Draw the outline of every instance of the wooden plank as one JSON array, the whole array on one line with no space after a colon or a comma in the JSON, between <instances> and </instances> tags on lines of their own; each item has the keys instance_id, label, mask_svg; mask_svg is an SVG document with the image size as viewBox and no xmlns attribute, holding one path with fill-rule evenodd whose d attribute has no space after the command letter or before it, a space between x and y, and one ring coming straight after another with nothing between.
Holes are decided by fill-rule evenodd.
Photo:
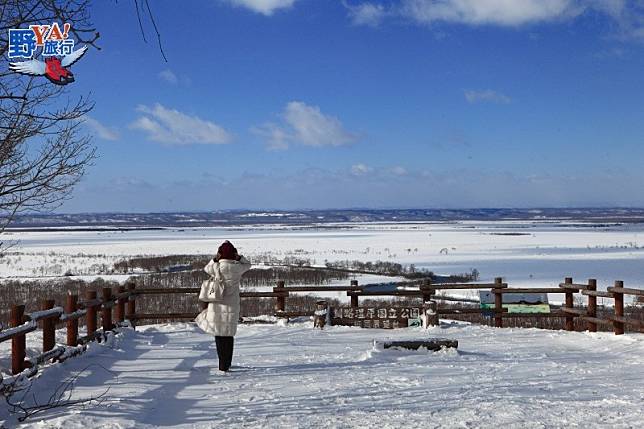
<instances>
[{"instance_id":1,"label":"wooden plank","mask_svg":"<svg viewBox=\"0 0 644 429\"><path fill-rule=\"evenodd\" d=\"M568 308L564 307L560 309L561 311L567 314L570 314L582 316L586 316L587 315L587 311L586 309Z\"/></svg>"},{"instance_id":2,"label":"wooden plank","mask_svg":"<svg viewBox=\"0 0 644 429\"><path fill-rule=\"evenodd\" d=\"M273 288L273 292L279 292L280 290L284 290L288 292L313 292L348 291L358 291L363 290L363 287L355 286L298 286L294 287L286 287L282 288L276 287Z\"/></svg>"},{"instance_id":3,"label":"wooden plank","mask_svg":"<svg viewBox=\"0 0 644 429\"><path fill-rule=\"evenodd\" d=\"M500 311L493 308L484 308L486 309L480 308L439 308L436 310L437 314L472 314L495 313L503 313L507 313L508 309L504 308Z\"/></svg>"},{"instance_id":4,"label":"wooden plank","mask_svg":"<svg viewBox=\"0 0 644 429\"><path fill-rule=\"evenodd\" d=\"M114 299L118 300L121 299L126 299L130 297L131 293L132 292L126 291L122 292L120 292L114 295Z\"/></svg>"},{"instance_id":5,"label":"wooden plank","mask_svg":"<svg viewBox=\"0 0 644 429\"><path fill-rule=\"evenodd\" d=\"M288 297L289 296L288 292L284 291L286 292L240 292L240 297L243 298L250 298L254 297L263 298L284 297Z\"/></svg>"},{"instance_id":6,"label":"wooden plank","mask_svg":"<svg viewBox=\"0 0 644 429\"><path fill-rule=\"evenodd\" d=\"M103 333L100 331L95 331L82 337L78 339L78 343L79 345L83 345L102 337Z\"/></svg>"},{"instance_id":7,"label":"wooden plank","mask_svg":"<svg viewBox=\"0 0 644 429\"><path fill-rule=\"evenodd\" d=\"M467 283L452 283L450 284L433 284L426 286L424 285L420 286L420 290L443 290L474 289L484 289L505 288L509 287L507 283Z\"/></svg>"},{"instance_id":8,"label":"wooden plank","mask_svg":"<svg viewBox=\"0 0 644 429\"><path fill-rule=\"evenodd\" d=\"M418 290L418 291L413 290L409 291L403 290L399 290L395 291L347 291L347 296L403 296L422 297L423 295L422 291Z\"/></svg>"},{"instance_id":9,"label":"wooden plank","mask_svg":"<svg viewBox=\"0 0 644 429\"><path fill-rule=\"evenodd\" d=\"M136 290L136 295L182 294L197 294L200 292L200 288L141 288ZM244 298L257 297L263 297L267 298L278 297L287 297L289 291L285 290L282 292L240 292L240 297Z\"/></svg>"},{"instance_id":10,"label":"wooden plank","mask_svg":"<svg viewBox=\"0 0 644 429\"><path fill-rule=\"evenodd\" d=\"M276 317L283 317L287 318L292 317L313 316L314 312L312 311L276 311L275 314Z\"/></svg>"},{"instance_id":11,"label":"wooden plank","mask_svg":"<svg viewBox=\"0 0 644 429\"><path fill-rule=\"evenodd\" d=\"M0 331L0 343L6 341L7 341L19 336L22 336L30 332L36 331L38 327L36 322L30 321L18 326L14 326L4 330Z\"/></svg>"},{"instance_id":12,"label":"wooden plank","mask_svg":"<svg viewBox=\"0 0 644 429\"><path fill-rule=\"evenodd\" d=\"M612 326L612 320L608 320L606 319L588 316L580 316L579 318L582 320L593 323L599 324L608 325Z\"/></svg>"},{"instance_id":13,"label":"wooden plank","mask_svg":"<svg viewBox=\"0 0 644 429\"><path fill-rule=\"evenodd\" d=\"M529 318L565 318L567 314L559 311L555 312L547 313L503 313L503 318L524 318L522 317Z\"/></svg>"},{"instance_id":14,"label":"wooden plank","mask_svg":"<svg viewBox=\"0 0 644 429\"><path fill-rule=\"evenodd\" d=\"M578 290L586 290L588 286L589 285L583 284L565 283L561 283L560 282L559 287L563 289Z\"/></svg>"},{"instance_id":15,"label":"wooden plank","mask_svg":"<svg viewBox=\"0 0 644 429\"><path fill-rule=\"evenodd\" d=\"M611 316L613 317L608 317L609 320L614 322L618 322L630 325L639 327L640 328L644 328L644 321L639 320L635 319L631 319L626 317L620 316Z\"/></svg>"},{"instance_id":16,"label":"wooden plank","mask_svg":"<svg viewBox=\"0 0 644 429\"><path fill-rule=\"evenodd\" d=\"M197 294L200 292L201 288L137 288L135 292L136 295L166 294L191 294L189 293Z\"/></svg>"},{"instance_id":17,"label":"wooden plank","mask_svg":"<svg viewBox=\"0 0 644 429\"><path fill-rule=\"evenodd\" d=\"M608 292L609 292L625 294L629 295L644 296L644 289L625 288L623 287L609 287L607 288Z\"/></svg>"},{"instance_id":18,"label":"wooden plank","mask_svg":"<svg viewBox=\"0 0 644 429\"><path fill-rule=\"evenodd\" d=\"M582 290L581 293L582 295L596 297L612 298L614 297L613 293L605 291L586 290Z\"/></svg>"},{"instance_id":19,"label":"wooden plank","mask_svg":"<svg viewBox=\"0 0 644 429\"><path fill-rule=\"evenodd\" d=\"M79 303L79 308L88 309L92 307L96 307L101 305L102 303L102 299L98 299L94 298L96 299L87 299L84 301Z\"/></svg>"},{"instance_id":20,"label":"wooden plank","mask_svg":"<svg viewBox=\"0 0 644 429\"><path fill-rule=\"evenodd\" d=\"M570 292L570 289L554 288L508 288L504 289L492 289L492 293L524 293L528 294L535 293L565 293Z\"/></svg>"},{"instance_id":21,"label":"wooden plank","mask_svg":"<svg viewBox=\"0 0 644 429\"><path fill-rule=\"evenodd\" d=\"M136 321L137 320L162 319L192 319L196 318L199 313L196 312L192 313L141 313L131 316L131 319Z\"/></svg>"},{"instance_id":22,"label":"wooden plank","mask_svg":"<svg viewBox=\"0 0 644 429\"><path fill-rule=\"evenodd\" d=\"M63 307L52 307L50 308L43 308L39 311L32 312L28 314L25 314L25 320L40 321L55 318L59 318L64 312Z\"/></svg>"},{"instance_id":23,"label":"wooden plank","mask_svg":"<svg viewBox=\"0 0 644 429\"><path fill-rule=\"evenodd\" d=\"M62 347L57 347L50 350L44 352L32 358L29 358L28 361L33 365L39 365L51 360L57 359L65 352L65 348L61 346Z\"/></svg>"}]
</instances>

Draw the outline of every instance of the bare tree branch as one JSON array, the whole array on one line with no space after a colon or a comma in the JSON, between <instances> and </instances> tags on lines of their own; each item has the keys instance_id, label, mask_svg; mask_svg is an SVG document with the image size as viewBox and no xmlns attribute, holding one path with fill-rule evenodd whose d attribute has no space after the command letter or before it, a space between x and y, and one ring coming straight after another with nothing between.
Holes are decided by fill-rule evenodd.
<instances>
[{"instance_id":1,"label":"bare tree branch","mask_svg":"<svg viewBox=\"0 0 644 429\"><path fill-rule=\"evenodd\" d=\"M90 21L89 12L90 0L0 0L0 234L17 214L27 211L47 212L61 205L69 196L74 186L80 179L96 155L90 138L80 127L81 120L93 107L93 103L85 97L69 98L64 87L57 86L40 77L27 77L9 72L7 56L8 44L7 34L9 28L24 28L29 25L47 22L69 23L76 42L95 46L98 34Z\"/></svg>"}]
</instances>

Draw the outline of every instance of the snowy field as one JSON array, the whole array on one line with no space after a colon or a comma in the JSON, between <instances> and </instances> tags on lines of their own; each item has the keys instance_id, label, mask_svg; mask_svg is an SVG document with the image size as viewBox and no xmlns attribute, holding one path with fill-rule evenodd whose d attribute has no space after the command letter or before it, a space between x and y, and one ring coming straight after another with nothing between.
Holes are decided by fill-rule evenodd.
<instances>
[{"instance_id":1,"label":"snowy field","mask_svg":"<svg viewBox=\"0 0 644 429\"><path fill-rule=\"evenodd\" d=\"M212 254L223 239L230 239L243 253L256 260L270 256L277 258L292 257L307 258L319 264L337 260L386 261L410 264L429 269L439 274L469 272L476 267L484 281L501 275L513 286L552 286L562 281L565 276L571 276L580 281L597 277L600 289L613 284L614 280L624 280L627 286L641 287L644 279L644 224L637 224L597 227L579 222L531 221L478 221L433 223L356 223L301 227L275 226L244 228L215 228L171 229L155 231L99 232L24 232L14 231L3 238L19 242L7 255L0 259L0 278L60 275L69 270L86 278L98 275L123 281L127 276L106 276L115 260L139 255Z\"/></svg>"},{"instance_id":2,"label":"snowy field","mask_svg":"<svg viewBox=\"0 0 644 429\"><path fill-rule=\"evenodd\" d=\"M287 325L241 325L236 340L233 372L221 376L216 369L216 355L212 338L199 332L193 324L156 325L123 332L112 347L93 345L93 352L45 370L34 382L35 401L46 399L62 380L81 372L72 397L78 399L100 395L109 388L103 403L49 410L20 425L0 406L0 426L32 428L208 428L225 427L274 428L299 427L356 428L447 427L451 428L498 427L518 428L569 427L641 428L644 421L644 335L636 334L617 337L610 333L582 333L528 329L498 329L453 322L431 329L411 328L394 331L338 327L315 331L309 321ZM398 338L448 337L459 340L459 349L433 353L374 350L372 340L394 336Z\"/></svg>"}]
</instances>

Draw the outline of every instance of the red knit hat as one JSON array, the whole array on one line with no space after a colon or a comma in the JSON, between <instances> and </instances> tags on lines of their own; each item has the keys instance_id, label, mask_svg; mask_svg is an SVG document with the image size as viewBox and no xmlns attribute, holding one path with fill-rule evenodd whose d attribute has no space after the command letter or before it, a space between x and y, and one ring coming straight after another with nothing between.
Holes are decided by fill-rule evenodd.
<instances>
[{"instance_id":1,"label":"red knit hat","mask_svg":"<svg viewBox=\"0 0 644 429\"><path fill-rule=\"evenodd\" d=\"M220 256L220 259L224 259L235 260L237 256L237 249L227 240L218 248L218 252Z\"/></svg>"}]
</instances>

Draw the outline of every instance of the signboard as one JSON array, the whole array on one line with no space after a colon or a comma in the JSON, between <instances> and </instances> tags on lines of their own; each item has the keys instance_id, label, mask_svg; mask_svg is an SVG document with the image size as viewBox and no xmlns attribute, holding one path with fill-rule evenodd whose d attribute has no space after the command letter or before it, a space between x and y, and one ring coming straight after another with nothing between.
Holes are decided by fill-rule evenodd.
<instances>
[{"instance_id":1,"label":"signboard","mask_svg":"<svg viewBox=\"0 0 644 429\"><path fill-rule=\"evenodd\" d=\"M411 326L421 326L421 321L420 317L423 311L421 307L337 307L333 309L332 325L338 325L351 326L367 328L377 328L386 329L401 328Z\"/></svg>"},{"instance_id":2,"label":"signboard","mask_svg":"<svg viewBox=\"0 0 644 429\"><path fill-rule=\"evenodd\" d=\"M547 293L533 294L511 293L503 294L503 303L502 307L508 309L508 313L550 313L550 307L548 301ZM489 309L493 310L495 307L495 294L489 291L480 291L480 307L483 309Z\"/></svg>"}]
</instances>

